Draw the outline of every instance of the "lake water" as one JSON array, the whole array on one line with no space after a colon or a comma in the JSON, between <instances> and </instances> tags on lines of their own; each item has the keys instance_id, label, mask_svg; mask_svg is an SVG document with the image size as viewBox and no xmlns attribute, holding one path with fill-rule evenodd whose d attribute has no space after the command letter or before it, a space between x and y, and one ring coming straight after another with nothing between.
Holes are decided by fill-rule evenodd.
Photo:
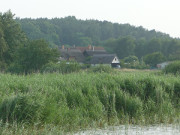
<instances>
[{"instance_id":1,"label":"lake water","mask_svg":"<svg viewBox=\"0 0 180 135\"><path fill-rule=\"evenodd\" d=\"M128 125L116 126L106 128L102 129L93 129L89 130L81 131L77 133L74 134L77 135L180 135L180 125L176 124L177 125L159 125L143 126Z\"/></svg>"}]
</instances>

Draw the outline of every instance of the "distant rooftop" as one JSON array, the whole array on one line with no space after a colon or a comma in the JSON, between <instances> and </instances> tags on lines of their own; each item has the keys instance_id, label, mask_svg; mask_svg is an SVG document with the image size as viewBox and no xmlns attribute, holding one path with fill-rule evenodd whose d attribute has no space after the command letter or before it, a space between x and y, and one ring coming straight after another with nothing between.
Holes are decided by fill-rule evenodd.
<instances>
[{"instance_id":1,"label":"distant rooftop","mask_svg":"<svg viewBox=\"0 0 180 135\"><path fill-rule=\"evenodd\" d=\"M95 54L97 55L93 55L91 60L90 63L91 64L110 64L113 60L115 57L118 57L114 54Z\"/></svg>"}]
</instances>

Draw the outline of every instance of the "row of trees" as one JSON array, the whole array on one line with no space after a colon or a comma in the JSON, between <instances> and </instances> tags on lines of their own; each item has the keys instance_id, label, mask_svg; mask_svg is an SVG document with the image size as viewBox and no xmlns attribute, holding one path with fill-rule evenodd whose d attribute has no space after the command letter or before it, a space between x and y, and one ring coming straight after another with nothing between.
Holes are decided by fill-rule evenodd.
<instances>
[{"instance_id":1,"label":"row of trees","mask_svg":"<svg viewBox=\"0 0 180 135\"><path fill-rule=\"evenodd\" d=\"M120 59L125 59L130 56L135 56L139 59L143 60L146 64L148 64L153 67L158 63L165 61L180 60L180 41L179 39L165 38L154 38L150 40L140 39L139 40L129 36L128 37L124 37L116 39L110 39L105 41L103 45L108 51L112 53L116 53Z\"/></svg>"},{"instance_id":2,"label":"row of trees","mask_svg":"<svg viewBox=\"0 0 180 135\"><path fill-rule=\"evenodd\" d=\"M28 40L28 39L25 34L21 29L20 25L16 23L17 22L13 19L14 15L9 11L4 13L0 13L0 70L7 71L15 72L18 73L22 73L22 72L26 74L32 72L40 70L41 67L46 64L50 62L57 62L58 59L57 59L59 55L57 49L50 49L47 42L43 40Z\"/></svg>"},{"instance_id":3,"label":"row of trees","mask_svg":"<svg viewBox=\"0 0 180 135\"><path fill-rule=\"evenodd\" d=\"M131 55L122 59L121 60L121 67L127 68L131 68L142 69L154 68L156 67L158 63L165 62L163 61L167 60L165 56L160 52L153 52L155 53L145 55L144 57L140 58L140 59L136 56Z\"/></svg>"},{"instance_id":4,"label":"row of trees","mask_svg":"<svg viewBox=\"0 0 180 135\"><path fill-rule=\"evenodd\" d=\"M167 60L180 60L180 40L171 38L167 35L159 32L152 31L148 31L141 27L134 27L127 24L120 24L112 23L105 21L103 22L95 20L78 20L74 17L69 17L58 19L59 18L51 19L42 19L44 18L36 19L14 19L14 15L9 11L5 13L0 13L0 69L5 70L28 73L29 72L37 71L44 65L50 62L56 62L59 55L57 49L52 49L62 44L75 45L86 46L89 44L99 45L104 46L107 51L111 53L116 53L120 59L124 59L124 63L128 63L127 59L138 58L130 62L133 66L138 65L142 65L144 68L144 64L148 64L150 66L154 66L158 63ZM46 41L42 40L38 40L43 37ZM49 42L51 47L49 49ZM17 24L18 21L21 25ZM25 32L24 34L23 29Z\"/></svg>"},{"instance_id":5,"label":"row of trees","mask_svg":"<svg viewBox=\"0 0 180 135\"><path fill-rule=\"evenodd\" d=\"M62 45L67 44L71 46L75 44L75 45L82 46L86 46L89 44L97 45L101 45L102 42L108 39L113 38L117 39L121 37L128 36L130 36L136 39L140 39L143 38L148 41L152 39L153 38L159 38L163 37L165 38L169 38L169 35L160 32L156 32L155 30L148 31L142 27L135 27L128 24L124 24L112 23L107 21L89 20L80 20L76 19L73 15L68 17L62 18L57 18L49 19L45 18L33 19L28 18L24 19L16 19L17 22L20 23L22 28L30 39L37 39L42 38L47 40L52 46L56 45L58 46Z\"/></svg>"},{"instance_id":6,"label":"row of trees","mask_svg":"<svg viewBox=\"0 0 180 135\"><path fill-rule=\"evenodd\" d=\"M135 56L144 61L151 66L158 62L166 60L176 60L180 59L180 40L169 37L169 35L160 32L156 32L155 30L148 31L142 27L135 27L128 24L121 24L113 23L105 21L91 20L79 20L72 16L68 16L70 17L49 19L45 18L33 19L28 18L24 19L16 19L17 22L20 23L22 28L30 39L36 39L43 38L51 44L51 47L56 47L61 45L65 45L72 46L72 45L85 46L91 44L99 46L104 46L107 51L111 53L116 53L120 59L124 59L126 57L131 56ZM152 63L146 59L156 54L160 57L158 61Z\"/></svg>"},{"instance_id":7,"label":"row of trees","mask_svg":"<svg viewBox=\"0 0 180 135\"><path fill-rule=\"evenodd\" d=\"M180 49L180 40L178 39L170 39L158 38L154 38L148 41L144 39L138 40L131 37L121 37L123 38L115 39L110 39L104 42L104 45L109 52L114 52L120 57L118 58L123 58L128 56L130 55L134 55L140 58L143 56L156 52L160 52L169 59L179 59Z\"/></svg>"}]
</instances>

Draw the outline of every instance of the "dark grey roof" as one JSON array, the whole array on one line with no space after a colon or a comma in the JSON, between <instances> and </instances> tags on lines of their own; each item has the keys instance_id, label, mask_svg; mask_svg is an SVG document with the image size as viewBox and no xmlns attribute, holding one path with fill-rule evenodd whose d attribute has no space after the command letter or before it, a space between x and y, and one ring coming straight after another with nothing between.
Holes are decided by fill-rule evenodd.
<instances>
[{"instance_id":1,"label":"dark grey roof","mask_svg":"<svg viewBox=\"0 0 180 135\"><path fill-rule=\"evenodd\" d=\"M75 61L76 60L78 62L83 62L85 58L84 57L83 53L79 50L77 49L72 48L70 49L60 49L61 56L65 58L67 60L71 59L72 58L73 60L73 57Z\"/></svg>"},{"instance_id":2,"label":"dark grey roof","mask_svg":"<svg viewBox=\"0 0 180 135\"><path fill-rule=\"evenodd\" d=\"M91 56L99 54L106 54L108 53L104 50L93 50L95 51L91 50L85 50L83 54L86 56Z\"/></svg>"},{"instance_id":3,"label":"dark grey roof","mask_svg":"<svg viewBox=\"0 0 180 135\"><path fill-rule=\"evenodd\" d=\"M111 64L113 60L116 56L115 54L96 54L98 55L93 55L90 61L90 64Z\"/></svg>"}]
</instances>

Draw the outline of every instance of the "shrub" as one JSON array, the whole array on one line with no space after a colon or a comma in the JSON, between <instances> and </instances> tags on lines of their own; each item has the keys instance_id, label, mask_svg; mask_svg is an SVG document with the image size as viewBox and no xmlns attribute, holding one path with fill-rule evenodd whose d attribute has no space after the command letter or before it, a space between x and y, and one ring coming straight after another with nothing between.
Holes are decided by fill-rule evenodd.
<instances>
[{"instance_id":1,"label":"shrub","mask_svg":"<svg viewBox=\"0 0 180 135\"><path fill-rule=\"evenodd\" d=\"M64 74L64 73L68 73L77 72L80 70L80 65L76 62L72 61L70 62L62 61L59 63L49 63L42 67L41 72L50 73L56 72Z\"/></svg>"},{"instance_id":2,"label":"shrub","mask_svg":"<svg viewBox=\"0 0 180 135\"><path fill-rule=\"evenodd\" d=\"M98 66L92 67L90 68L90 72L102 72L100 73L104 72L109 73L113 71L113 70L110 66L100 65Z\"/></svg>"},{"instance_id":3,"label":"shrub","mask_svg":"<svg viewBox=\"0 0 180 135\"><path fill-rule=\"evenodd\" d=\"M171 63L165 67L166 68L162 71L167 74L168 73L176 74L180 74L180 61L176 61L172 63Z\"/></svg>"},{"instance_id":4,"label":"shrub","mask_svg":"<svg viewBox=\"0 0 180 135\"><path fill-rule=\"evenodd\" d=\"M139 69L147 69L151 68L147 65L145 63L143 60L144 59L137 60L139 59L136 60L135 58L137 57L135 57L133 61L133 57L131 56L129 56L129 57L125 57L125 58L121 60L121 67L124 68ZM127 58L130 59L128 58L130 57L132 59L131 61L127 61Z\"/></svg>"},{"instance_id":5,"label":"shrub","mask_svg":"<svg viewBox=\"0 0 180 135\"><path fill-rule=\"evenodd\" d=\"M157 64L164 61L166 59L164 55L160 52L153 52L155 53L148 54L144 56L144 61L145 63L150 65L152 67L156 67Z\"/></svg>"},{"instance_id":6,"label":"shrub","mask_svg":"<svg viewBox=\"0 0 180 135\"><path fill-rule=\"evenodd\" d=\"M5 63L1 61L0 62L0 71L5 71L5 70L7 67L6 63Z\"/></svg>"},{"instance_id":7,"label":"shrub","mask_svg":"<svg viewBox=\"0 0 180 135\"><path fill-rule=\"evenodd\" d=\"M8 72L16 74L23 74L24 72L23 67L22 66L17 64L18 63L13 63L7 68L6 72Z\"/></svg>"}]
</instances>

